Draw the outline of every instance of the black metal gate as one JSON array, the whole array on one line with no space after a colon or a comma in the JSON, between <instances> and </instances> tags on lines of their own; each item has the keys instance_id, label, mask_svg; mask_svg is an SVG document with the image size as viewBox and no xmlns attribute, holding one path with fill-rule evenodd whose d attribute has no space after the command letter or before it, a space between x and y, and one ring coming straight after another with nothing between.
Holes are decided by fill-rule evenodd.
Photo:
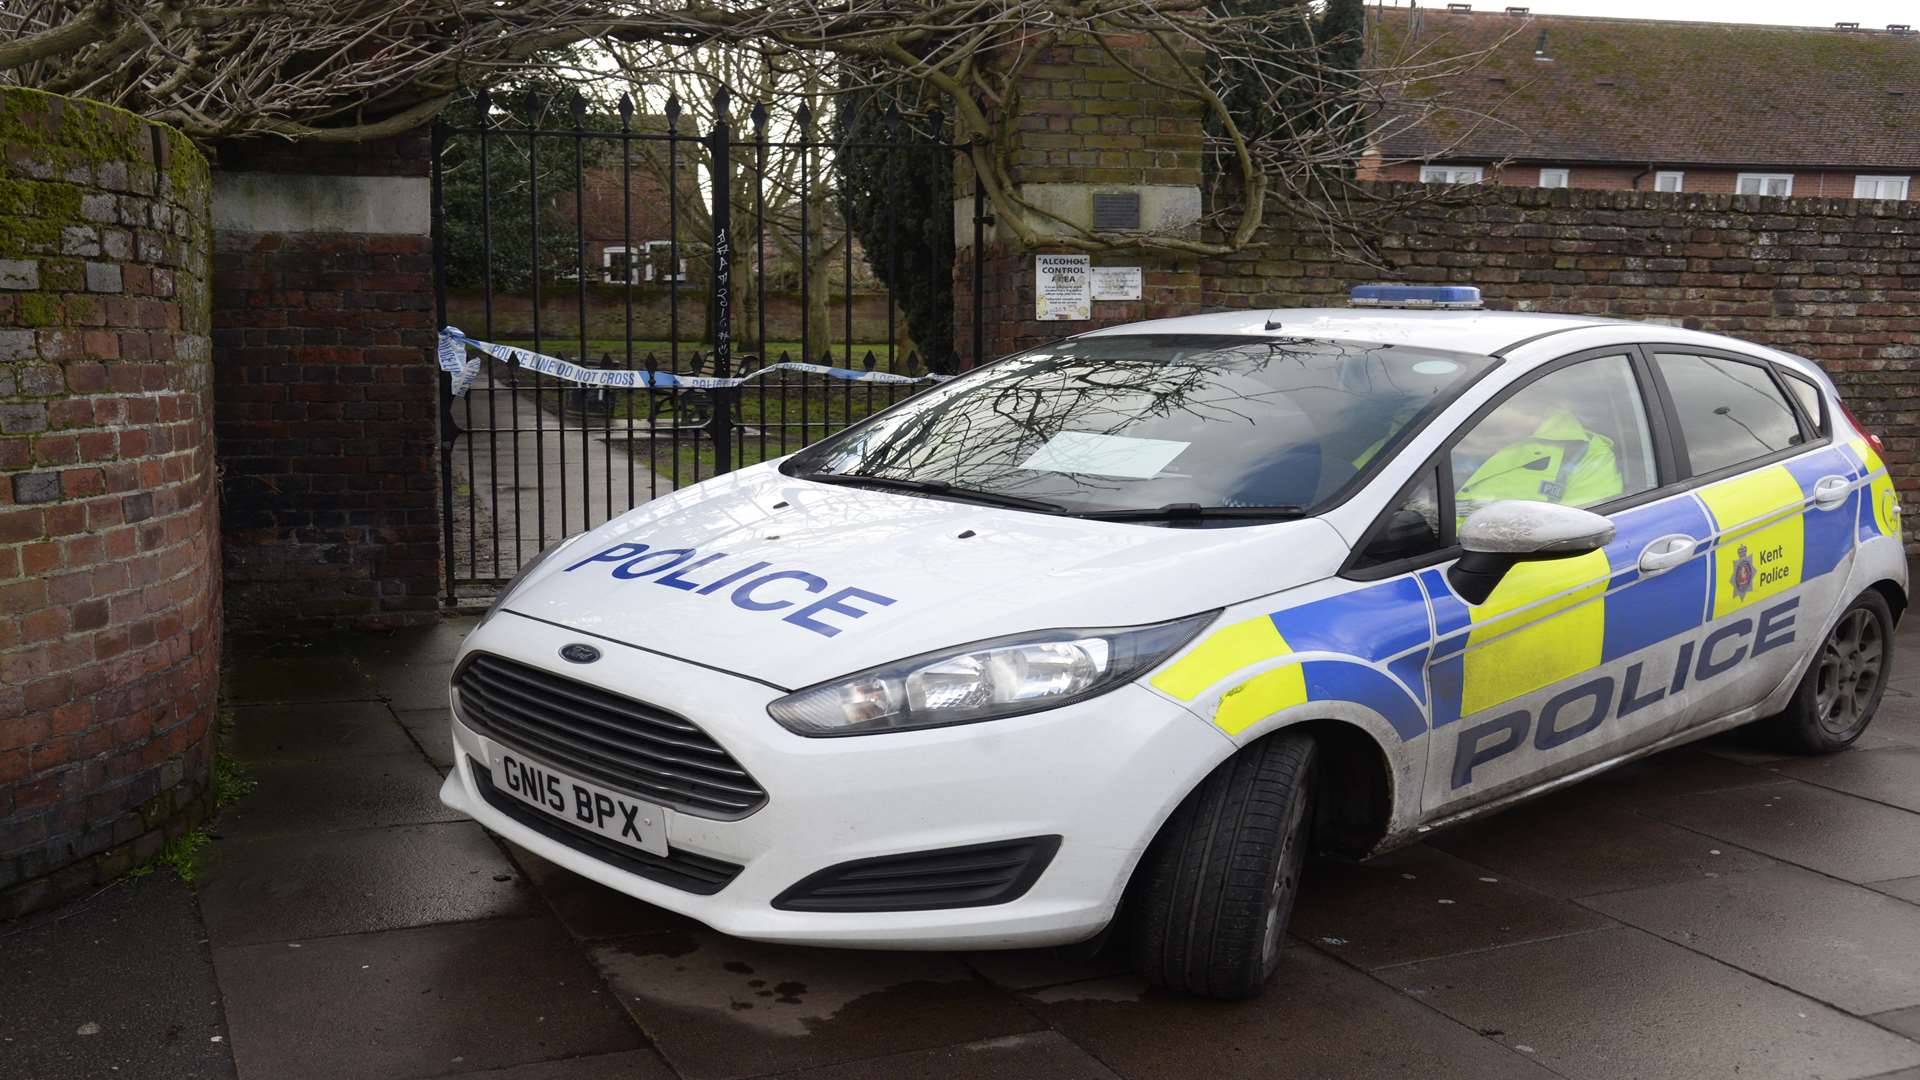
<instances>
[{"instance_id":1,"label":"black metal gate","mask_svg":"<svg viewBox=\"0 0 1920 1080\"><path fill-rule=\"evenodd\" d=\"M531 92L504 99L480 93L445 113L434 126L432 187L437 319L475 339L518 347L580 365L647 374L634 388L588 387L512 362L485 359L464 395L441 373L442 493L446 604L483 603L539 549L681 486L798 449L922 388L924 384L852 380L845 369L915 377L979 363L979 333L971 357L933 356L906 342L890 284L900 282L901 250L891 201L883 210L889 263L884 283L860 297L853 209L831 175L832 155L854 147L923 156L954 154L939 113L886 119L886 143L830 141L804 103L778 117L765 103L753 105L746 139L730 125L728 91L713 94L706 132L682 132L685 111L676 95L657 116L637 116L632 98L623 94L614 114L591 114L578 93L561 100ZM844 369L838 376L780 369L738 385L688 388L661 374L726 379L790 361ZM973 280L978 288L982 197L974 192ZM952 278L952 248L928 258L923 271Z\"/></svg>"}]
</instances>

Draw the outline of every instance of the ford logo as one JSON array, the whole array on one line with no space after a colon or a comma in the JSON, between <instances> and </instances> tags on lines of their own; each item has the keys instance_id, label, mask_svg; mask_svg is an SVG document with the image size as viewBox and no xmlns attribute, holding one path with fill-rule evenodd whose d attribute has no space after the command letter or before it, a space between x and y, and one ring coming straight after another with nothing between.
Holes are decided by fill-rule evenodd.
<instances>
[{"instance_id":1,"label":"ford logo","mask_svg":"<svg viewBox=\"0 0 1920 1080\"><path fill-rule=\"evenodd\" d=\"M583 664L595 662L601 657L601 652L595 647L581 643L573 643L562 647L559 651L561 657L570 662L578 664Z\"/></svg>"}]
</instances>

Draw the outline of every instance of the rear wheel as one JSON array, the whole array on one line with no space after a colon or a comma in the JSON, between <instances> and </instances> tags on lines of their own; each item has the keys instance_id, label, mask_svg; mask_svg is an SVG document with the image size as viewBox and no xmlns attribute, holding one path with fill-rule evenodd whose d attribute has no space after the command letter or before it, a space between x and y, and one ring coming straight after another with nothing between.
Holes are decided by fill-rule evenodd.
<instances>
[{"instance_id":1,"label":"rear wheel","mask_svg":"<svg viewBox=\"0 0 1920 1080\"><path fill-rule=\"evenodd\" d=\"M1856 740L1867 728L1883 695L1890 672L1892 619L1887 603L1877 591L1868 590L1845 610L1827 636L1785 710L1768 722L1772 732L1787 748L1804 753L1828 753L1841 750Z\"/></svg>"},{"instance_id":2,"label":"rear wheel","mask_svg":"<svg viewBox=\"0 0 1920 1080\"><path fill-rule=\"evenodd\" d=\"M1282 732L1256 742L1221 765L1180 805L1156 839L1143 864L1145 879L1132 931L1135 967L1154 984L1176 991L1226 999L1254 997L1277 968L1308 847L1316 760L1316 745L1306 734Z\"/></svg>"}]
</instances>

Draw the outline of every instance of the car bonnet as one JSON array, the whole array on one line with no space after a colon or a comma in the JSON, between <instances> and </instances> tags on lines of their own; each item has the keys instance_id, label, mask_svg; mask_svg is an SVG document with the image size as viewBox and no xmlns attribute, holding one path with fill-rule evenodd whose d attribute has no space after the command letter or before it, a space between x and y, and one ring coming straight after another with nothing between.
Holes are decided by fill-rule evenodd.
<instances>
[{"instance_id":1,"label":"car bonnet","mask_svg":"<svg viewBox=\"0 0 1920 1080\"><path fill-rule=\"evenodd\" d=\"M1056 628L1137 625L1181 617L1325 577L1335 571L1348 550L1334 529L1317 519L1232 528L1163 527L1085 520L799 480L761 465L663 497L570 542L513 593L504 610L791 689L919 653L1007 634Z\"/></svg>"}]
</instances>

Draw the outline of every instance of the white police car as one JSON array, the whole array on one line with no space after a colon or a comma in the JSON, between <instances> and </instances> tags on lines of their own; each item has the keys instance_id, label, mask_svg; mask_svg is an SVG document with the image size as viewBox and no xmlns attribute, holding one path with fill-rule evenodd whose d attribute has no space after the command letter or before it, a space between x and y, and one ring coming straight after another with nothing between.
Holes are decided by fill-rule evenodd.
<instances>
[{"instance_id":1,"label":"white police car","mask_svg":"<svg viewBox=\"0 0 1920 1080\"><path fill-rule=\"evenodd\" d=\"M545 552L466 641L452 687L457 764L440 797L502 835L578 873L731 934L774 941L867 947L990 948L1074 942L1098 935L1123 908L1140 970L1166 987L1224 997L1254 994L1273 971L1308 848L1362 855L1659 749L1760 719L1786 744L1815 753L1845 747L1869 722L1887 680L1892 624L1907 603L1898 503L1879 454L1816 366L1792 355L1710 334L1581 316L1403 309L1211 314L1100 330L1006 359L927 392L796 454L675 492ZM1478 307L1474 290L1369 287L1360 303Z\"/></svg>"}]
</instances>

